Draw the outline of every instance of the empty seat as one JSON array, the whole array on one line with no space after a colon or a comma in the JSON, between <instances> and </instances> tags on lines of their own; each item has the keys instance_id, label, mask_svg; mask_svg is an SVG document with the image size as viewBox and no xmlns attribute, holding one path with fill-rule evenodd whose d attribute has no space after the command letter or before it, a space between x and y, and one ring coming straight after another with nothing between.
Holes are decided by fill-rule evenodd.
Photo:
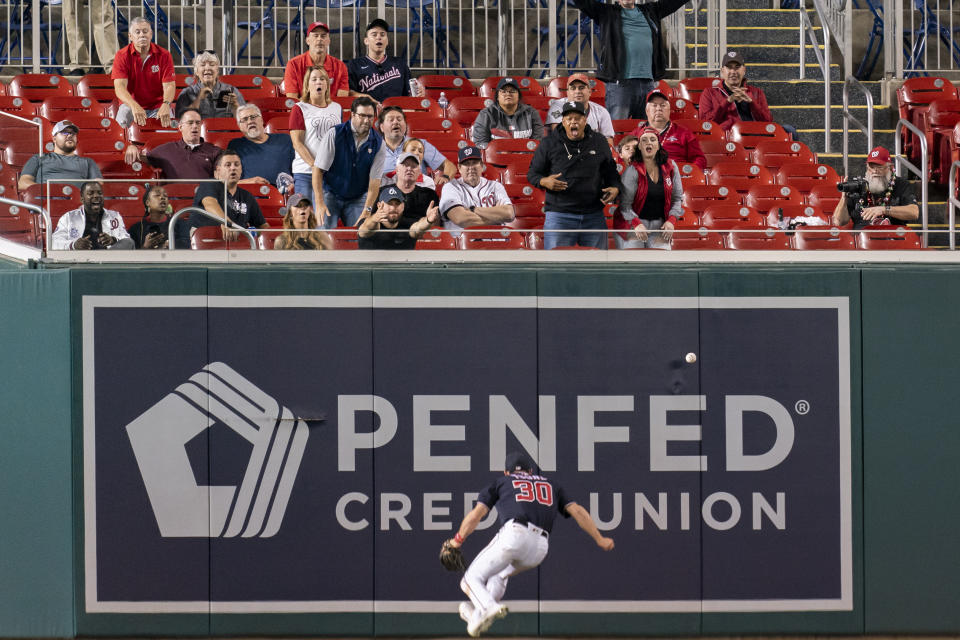
<instances>
[{"instance_id":1,"label":"empty seat","mask_svg":"<svg viewBox=\"0 0 960 640\"><path fill-rule=\"evenodd\" d=\"M253 102L262 98L272 98L278 96L276 87L269 78L256 74L230 74L221 76L220 81L226 84L233 86L239 90L246 102Z\"/></svg>"},{"instance_id":2,"label":"empty seat","mask_svg":"<svg viewBox=\"0 0 960 640\"><path fill-rule=\"evenodd\" d=\"M922 245L919 235L904 226L882 225L878 226L869 226L862 228L856 237L857 248L871 250L898 250L921 249Z\"/></svg>"},{"instance_id":3,"label":"empty seat","mask_svg":"<svg viewBox=\"0 0 960 640\"><path fill-rule=\"evenodd\" d=\"M191 236L191 248L199 250L248 250L252 249L249 238L241 232L235 240L225 240L223 236L223 230L221 226L217 225L210 225L193 228Z\"/></svg>"},{"instance_id":4,"label":"empty seat","mask_svg":"<svg viewBox=\"0 0 960 640\"><path fill-rule=\"evenodd\" d=\"M225 149L231 140L242 136L236 120L232 118L208 118L203 120L201 131L204 140Z\"/></svg>"},{"instance_id":5,"label":"empty seat","mask_svg":"<svg viewBox=\"0 0 960 640\"><path fill-rule=\"evenodd\" d=\"M727 139L741 144L748 149L753 149L762 141L770 141L789 142L792 138L779 124L772 122L738 121L733 124L727 133Z\"/></svg>"},{"instance_id":6,"label":"empty seat","mask_svg":"<svg viewBox=\"0 0 960 640\"><path fill-rule=\"evenodd\" d=\"M102 103L111 103L116 97L113 81L109 74L85 74L80 80L75 88L75 93L80 96L91 98Z\"/></svg>"},{"instance_id":7,"label":"empty seat","mask_svg":"<svg viewBox=\"0 0 960 640\"><path fill-rule=\"evenodd\" d=\"M460 248L468 250L482 249L487 250L491 249L495 250L524 249L524 242L521 234L504 227L474 227L464 230L459 239Z\"/></svg>"},{"instance_id":8,"label":"empty seat","mask_svg":"<svg viewBox=\"0 0 960 640\"><path fill-rule=\"evenodd\" d=\"M443 135L453 134L462 139L466 138L465 129L457 122L450 118L438 116L422 112L406 112L405 116L407 127L407 135L411 137L432 138L433 135L439 134Z\"/></svg>"},{"instance_id":9,"label":"empty seat","mask_svg":"<svg viewBox=\"0 0 960 640\"><path fill-rule=\"evenodd\" d=\"M825 228L808 227L796 229L792 241L795 249L804 250L847 250L855 248L855 241L852 234L843 232L835 227Z\"/></svg>"},{"instance_id":10,"label":"empty seat","mask_svg":"<svg viewBox=\"0 0 960 640\"><path fill-rule=\"evenodd\" d=\"M753 208L741 205L722 203L709 205L703 212L700 217L701 224L711 230L728 230L732 228L766 228L765 219Z\"/></svg>"},{"instance_id":11,"label":"empty seat","mask_svg":"<svg viewBox=\"0 0 960 640\"><path fill-rule=\"evenodd\" d=\"M80 96L51 96L44 99L38 109L38 114L54 122L64 119L71 119L79 113L104 117L104 106L92 98Z\"/></svg>"},{"instance_id":12,"label":"empty seat","mask_svg":"<svg viewBox=\"0 0 960 640\"><path fill-rule=\"evenodd\" d=\"M493 139L483 151L484 161L489 165L504 168L508 166L513 166L526 171L532 161L533 155L539 144L537 140L523 139Z\"/></svg>"},{"instance_id":13,"label":"empty seat","mask_svg":"<svg viewBox=\"0 0 960 640\"><path fill-rule=\"evenodd\" d=\"M683 195L683 206L698 215L705 211L710 206L716 204L722 204L739 205L739 199L737 193L726 186L720 185L692 185L688 187L685 183Z\"/></svg>"},{"instance_id":14,"label":"empty seat","mask_svg":"<svg viewBox=\"0 0 960 640\"><path fill-rule=\"evenodd\" d=\"M751 151L751 161L766 167L772 172L776 172L783 164L803 162L812 164L816 163L816 155L804 143L790 141L786 142L770 140L761 140Z\"/></svg>"},{"instance_id":15,"label":"empty seat","mask_svg":"<svg viewBox=\"0 0 960 640\"><path fill-rule=\"evenodd\" d=\"M479 112L487 106L492 104L492 99L485 97L476 97L460 96L452 100L448 108L447 117L456 122L465 129L469 130L472 126Z\"/></svg>"},{"instance_id":16,"label":"empty seat","mask_svg":"<svg viewBox=\"0 0 960 640\"><path fill-rule=\"evenodd\" d=\"M702 145L705 139L726 140L726 136L723 130L719 126L712 122L695 119L674 119L674 123L691 131L694 135L698 136L698 139Z\"/></svg>"},{"instance_id":17,"label":"empty seat","mask_svg":"<svg viewBox=\"0 0 960 640\"><path fill-rule=\"evenodd\" d=\"M388 97L382 103L384 107L391 106L399 107L405 112L410 112L425 113L438 118L443 118L444 114L443 109L430 98L420 97L398 96L400 97Z\"/></svg>"},{"instance_id":18,"label":"empty seat","mask_svg":"<svg viewBox=\"0 0 960 640\"><path fill-rule=\"evenodd\" d=\"M700 140L700 145L706 159L708 169L712 167L718 162L726 160L733 160L743 162L747 162L751 161L750 155L747 151L740 143L721 139L710 138Z\"/></svg>"},{"instance_id":19,"label":"empty seat","mask_svg":"<svg viewBox=\"0 0 960 640\"><path fill-rule=\"evenodd\" d=\"M941 99L958 99L957 90L948 79L940 77L916 77L907 79L897 91L899 117L922 129L924 115L934 101ZM915 161L920 158L919 144L911 131L903 129L903 153Z\"/></svg>"},{"instance_id":20,"label":"empty seat","mask_svg":"<svg viewBox=\"0 0 960 640\"><path fill-rule=\"evenodd\" d=\"M730 230L727 239L727 244L729 248L737 250L790 250L791 246L789 238L786 233L769 228L757 233L752 227L742 230L735 227Z\"/></svg>"},{"instance_id":21,"label":"empty seat","mask_svg":"<svg viewBox=\"0 0 960 640\"><path fill-rule=\"evenodd\" d=\"M806 202L817 210L829 217L832 217L834 211L841 198L841 193L837 190L835 185L824 184L820 185L818 184L811 189L806 195Z\"/></svg>"},{"instance_id":22,"label":"empty seat","mask_svg":"<svg viewBox=\"0 0 960 640\"><path fill-rule=\"evenodd\" d=\"M831 166L823 164L812 164L804 162L797 163L784 163L777 174L777 184L786 184L795 188L805 195L815 187L820 186L827 186L835 188L839 180L839 175Z\"/></svg>"},{"instance_id":23,"label":"empty seat","mask_svg":"<svg viewBox=\"0 0 960 640\"><path fill-rule=\"evenodd\" d=\"M422 236L417 241L415 249L420 250L455 250L459 249L458 241L449 233L444 232L439 229L435 228L429 230Z\"/></svg>"},{"instance_id":24,"label":"empty seat","mask_svg":"<svg viewBox=\"0 0 960 640\"><path fill-rule=\"evenodd\" d=\"M718 77L699 77L697 78L683 78L678 84L675 90L676 95L691 102L695 105L699 104L700 95L706 88L719 85L721 81Z\"/></svg>"},{"instance_id":25,"label":"empty seat","mask_svg":"<svg viewBox=\"0 0 960 640\"><path fill-rule=\"evenodd\" d=\"M73 85L65 78L59 75L42 73L28 73L16 75L10 81L7 93L10 95L20 97L33 102L39 103L51 96L74 96Z\"/></svg>"},{"instance_id":26,"label":"empty seat","mask_svg":"<svg viewBox=\"0 0 960 640\"><path fill-rule=\"evenodd\" d=\"M759 184L774 184L773 177L767 169L754 163L737 161L725 160L714 165L707 174L709 184L722 184L741 193L746 193L753 186Z\"/></svg>"},{"instance_id":27,"label":"empty seat","mask_svg":"<svg viewBox=\"0 0 960 640\"><path fill-rule=\"evenodd\" d=\"M520 88L521 98L530 95L540 96L544 95L543 87L539 84L535 78L524 76L508 76L515 80ZM485 79L479 88L478 95L483 97L496 98L497 88L498 83L506 76L493 76Z\"/></svg>"},{"instance_id":28,"label":"empty seat","mask_svg":"<svg viewBox=\"0 0 960 640\"><path fill-rule=\"evenodd\" d=\"M680 231L675 231L671 243L673 250L722 250L726 248L724 242L722 234L713 231L709 231L706 227L700 227L693 231L688 232Z\"/></svg>"},{"instance_id":29,"label":"empty seat","mask_svg":"<svg viewBox=\"0 0 960 640\"><path fill-rule=\"evenodd\" d=\"M693 163L678 163L678 166L684 190L689 186L706 184L706 178L703 170Z\"/></svg>"},{"instance_id":30,"label":"empty seat","mask_svg":"<svg viewBox=\"0 0 960 640\"><path fill-rule=\"evenodd\" d=\"M460 76L429 74L418 76L418 80L423 88L426 96L436 101L442 91L446 96L448 101L452 100L456 97L465 96L475 96L476 92L470 81Z\"/></svg>"},{"instance_id":31,"label":"empty seat","mask_svg":"<svg viewBox=\"0 0 960 640\"><path fill-rule=\"evenodd\" d=\"M743 198L744 204L760 211L766 211L773 207L792 205L803 205L804 199L800 192L787 185L753 185Z\"/></svg>"},{"instance_id":32,"label":"empty seat","mask_svg":"<svg viewBox=\"0 0 960 640\"><path fill-rule=\"evenodd\" d=\"M35 115L35 105L24 98L4 95L0 97L0 111L18 116L19 117L29 119ZM5 126L10 119L5 119L0 116L0 127Z\"/></svg>"},{"instance_id":33,"label":"empty seat","mask_svg":"<svg viewBox=\"0 0 960 640\"><path fill-rule=\"evenodd\" d=\"M804 204L788 204L786 205L774 206L769 209L766 218L767 225L773 227L778 227L797 222L798 219L809 218L816 218L828 224L831 222L831 217L817 210L812 206Z\"/></svg>"}]
</instances>

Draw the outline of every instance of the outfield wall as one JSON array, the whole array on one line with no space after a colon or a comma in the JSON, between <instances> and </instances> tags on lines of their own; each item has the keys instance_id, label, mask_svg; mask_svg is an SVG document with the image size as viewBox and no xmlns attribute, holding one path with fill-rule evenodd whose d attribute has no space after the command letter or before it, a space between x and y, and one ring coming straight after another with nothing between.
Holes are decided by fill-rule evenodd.
<instances>
[{"instance_id":1,"label":"outfield wall","mask_svg":"<svg viewBox=\"0 0 960 640\"><path fill-rule=\"evenodd\" d=\"M557 522L546 564L511 581L507 594L512 613L491 631L511 635L635 635L955 633L960 631L960 558L953 538L960 522L955 418L957 267L932 265L714 266L524 266L85 267L1 272L5 448L0 456L3 551L0 561L0 635L11 637L142 635L460 635L457 579L441 569L435 555L478 491L493 478L507 449L523 447L599 520L618 548L604 555L569 521ZM478 530L465 549L475 555L496 528Z\"/></svg>"}]
</instances>

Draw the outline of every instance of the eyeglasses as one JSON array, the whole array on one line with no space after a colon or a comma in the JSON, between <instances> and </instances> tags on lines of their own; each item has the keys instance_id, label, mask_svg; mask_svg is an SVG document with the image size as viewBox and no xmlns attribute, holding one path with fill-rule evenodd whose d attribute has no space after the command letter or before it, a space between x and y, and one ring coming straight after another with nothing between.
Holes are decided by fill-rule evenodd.
<instances>
[{"instance_id":1,"label":"eyeglasses","mask_svg":"<svg viewBox=\"0 0 960 640\"><path fill-rule=\"evenodd\" d=\"M250 116L244 117L239 120L240 124L245 124L253 122L262 117L261 115L254 115Z\"/></svg>"},{"instance_id":2,"label":"eyeglasses","mask_svg":"<svg viewBox=\"0 0 960 640\"><path fill-rule=\"evenodd\" d=\"M375 115L371 114L354 113L353 116L359 119L363 119L365 120L370 119L374 119Z\"/></svg>"}]
</instances>

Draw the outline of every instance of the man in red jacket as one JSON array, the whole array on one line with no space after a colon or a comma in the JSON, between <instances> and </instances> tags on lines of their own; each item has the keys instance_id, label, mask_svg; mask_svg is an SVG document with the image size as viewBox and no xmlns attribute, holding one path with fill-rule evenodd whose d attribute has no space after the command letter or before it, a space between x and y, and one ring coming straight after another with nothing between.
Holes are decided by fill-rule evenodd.
<instances>
[{"instance_id":1,"label":"man in red jacket","mask_svg":"<svg viewBox=\"0 0 960 640\"><path fill-rule=\"evenodd\" d=\"M707 88L700 96L699 109L700 120L707 120L716 123L725 131L729 130L736 121L748 121L769 122L773 121L763 89L745 83L746 70L743 58L738 52L728 51L721 60L720 77L723 81L720 85ZM797 137L796 129L790 125L780 124L796 141Z\"/></svg>"},{"instance_id":2,"label":"man in red jacket","mask_svg":"<svg viewBox=\"0 0 960 640\"><path fill-rule=\"evenodd\" d=\"M671 121L671 105L666 95L657 88L647 93L645 109L647 118L646 122L642 122L630 133L639 139L644 129L650 127L656 129L661 147L669 153L669 158L679 163L693 163L702 170L706 170L706 159L696 135L688 129Z\"/></svg>"}]
</instances>

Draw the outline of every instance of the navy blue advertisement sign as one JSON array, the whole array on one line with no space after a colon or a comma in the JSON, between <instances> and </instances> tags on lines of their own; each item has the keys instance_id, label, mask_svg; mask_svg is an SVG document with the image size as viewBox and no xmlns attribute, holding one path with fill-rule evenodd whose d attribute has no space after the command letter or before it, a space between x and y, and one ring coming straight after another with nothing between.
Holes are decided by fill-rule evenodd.
<instances>
[{"instance_id":1,"label":"navy blue advertisement sign","mask_svg":"<svg viewBox=\"0 0 960 640\"><path fill-rule=\"evenodd\" d=\"M447 612L460 600L457 580L436 561L440 543L454 533L480 491L502 474L507 451L524 450L617 544L605 554L569 519L559 518L549 538L549 557L538 569L511 579L507 597L512 610L577 612L796 611L853 609L850 421L849 320L846 298L465 298L84 296L83 300L84 532L86 612ZM470 559L499 528L494 510L464 546Z\"/></svg>"}]
</instances>

